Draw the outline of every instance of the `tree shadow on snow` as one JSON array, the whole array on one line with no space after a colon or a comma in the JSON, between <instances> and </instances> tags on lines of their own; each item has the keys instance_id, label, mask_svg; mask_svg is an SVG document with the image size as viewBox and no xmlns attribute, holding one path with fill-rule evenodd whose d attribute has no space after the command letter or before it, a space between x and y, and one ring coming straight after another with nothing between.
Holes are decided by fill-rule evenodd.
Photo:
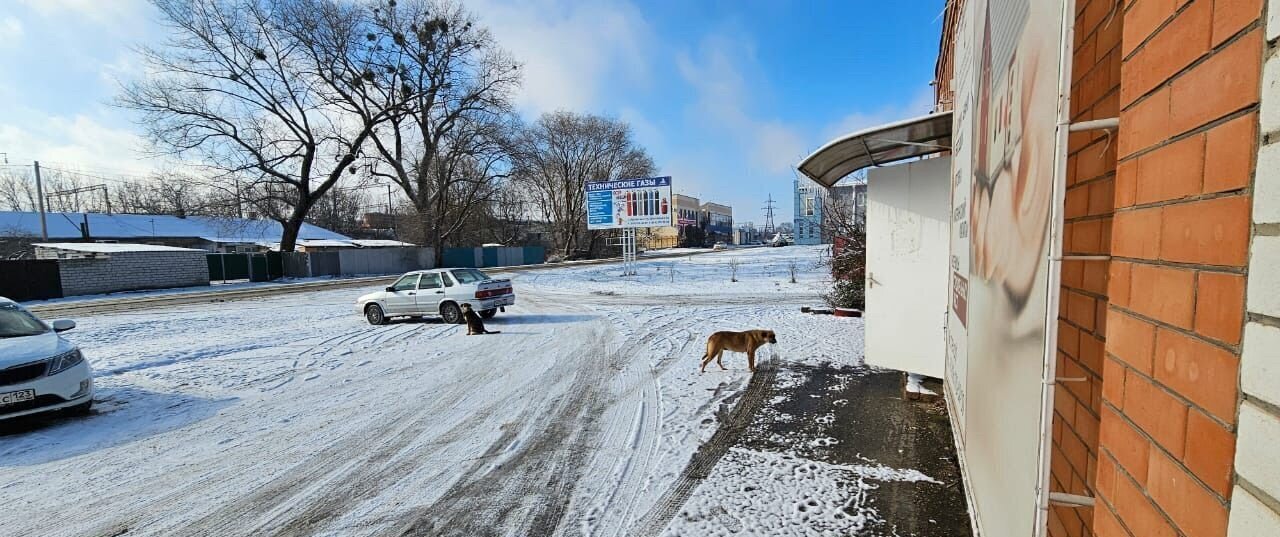
<instances>
[{"instance_id":1,"label":"tree shadow on snow","mask_svg":"<svg viewBox=\"0 0 1280 537\"><path fill-rule=\"evenodd\" d=\"M213 416L222 408L234 402L234 398L215 400L178 393L163 393L129 387L99 388L95 396L94 407L88 415L71 415L64 412L48 412L0 422L0 467L36 465L133 442L154 435L177 429Z\"/></svg>"}]
</instances>

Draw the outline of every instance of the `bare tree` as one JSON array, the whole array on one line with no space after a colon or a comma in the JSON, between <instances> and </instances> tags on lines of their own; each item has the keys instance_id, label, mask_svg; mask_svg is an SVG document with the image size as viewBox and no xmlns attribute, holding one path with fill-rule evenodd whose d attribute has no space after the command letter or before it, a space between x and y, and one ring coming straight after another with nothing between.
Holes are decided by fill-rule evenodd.
<instances>
[{"instance_id":1,"label":"bare tree","mask_svg":"<svg viewBox=\"0 0 1280 537\"><path fill-rule=\"evenodd\" d=\"M740 268L740 260L737 258L730 258L727 264L730 271L731 277L731 282L738 282L737 275Z\"/></svg>"},{"instance_id":2,"label":"bare tree","mask_svg":"<svg viewBox=\"0 0 1280 537\"><path fill-rule=\"evenodd\" d=\"M359 228L358 221L365 208L370 205L370 197L367 191L359 188L333 188L318 200L307 218L307 222L348 236L354 234Z\"/></svg>"},{"instance_id":3,"label":"bare tree","mask_svg":"<svg viewBox=\"0 0 1280 537\"><path fill-rule=\"evenodd\" d=\"M37 206L37 194L33 178L30 170L23 168L7 168L0 168L0 204L5 210L16 211L34 211Z\"/></svg>"},{"instance_id":4,"label":"bare tree","mask_svg":"<svg viewBox=\"0 0 1280 537\"><path fill-rule=\"evenodd\" d=\"M125 84L118 102L141 113L141 123L158 153L198 156L228 182L236 182L235 195L284 226L280 249L292 251L300 228L310 210L353 166L360 149L376 127L399 112L396 100L386 101L368 98L369 86L398 87L391 78L370 75L383 64L378 50L354 40L373 24L369 11L362 6L330 0L153 0L170 35L163 45L139 49L151 74L144 80ZM351 106L356 101L369 106Z\"/></svg>"},{"instance_id":5,"label":"bare tree","mask_svg":"<svg viewBox=\"0 0 1280 537\"><path fill-rule=\"evenodd\" d=\"M526 187L540 216L550 222L556 245L566 257L588 236L587 246L593 242L586 230L585 186L587 182L651 176L654 171L653 161L643 149L637 145L627 124L615 119L562 111L543 115L537 122L522 129L511 143L514 178Z\"/></svg>"},{"instance_id":6,"label":"bare tree","mask_svg":"<svg viewBox=\"0 0 1280 537\"><path fill-rule=\"evenodd\" d=\"M483 243L497 243L507 245L522 245L527 243L531 224L527 198L518 184L510 181L503 181L494 190L487 203L473 211L466 226L468 232L458 237L474 244Z\"/></svg>"},{"instance_id":7,"label":"bare tree","mask_svg":"<svg viewBox=\"0 0 1280 537\"><path fill-rule=\"evenodd\" d=\"M510 99L519 82L518 66L460 4L447 0L384 0L378 4L372 29L362 37L381 51L385 72L369 74L395 76L395 84L370 96L387 106L398 106L401 111L371 133L371 143L380 160L372 175L392 180L404 191L416 214L409 222L417 229L408 232L435 249L438 257L445 246L460 235L473 212L483 209L508 169L502 142L511 110Z\"/></svg>"}]
</instances>

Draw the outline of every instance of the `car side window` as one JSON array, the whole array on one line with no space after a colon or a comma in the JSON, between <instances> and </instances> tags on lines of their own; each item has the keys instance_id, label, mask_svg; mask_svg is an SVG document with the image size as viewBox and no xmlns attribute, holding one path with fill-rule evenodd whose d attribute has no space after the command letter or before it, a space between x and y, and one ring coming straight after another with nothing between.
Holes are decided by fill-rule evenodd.
<instances>
[{"instance_id":1,"label":"car side window","mask_svg":"<svg viewBox=\"0 0 1280 537\"><path fill-rule=\"evenodd\" d=\"M424 274L419 285L419 289L438 289L442 287L442 284L440 274L436 273L430 273L428 274Z\"/></svg>"},{"instance_id":2,"label":"car side window","mask_svg":"<svg viewBox=\"0 0 1280 537\"><path fill-rule=\"evenodd\" d=\"M442 277L444 286L446 287L450 287L454 286L453 279L446 273L439 273L439 276Z\"/></svg>"},{"instance_id":3,"label":"car side window","mask_svg":"<svg viewBox=\"0 0 1280 537\"><path fill-rule=\"evenodd\" d=\"M398 280L392 287L395 292L416 290L420 275L414 274L412 275L407 275Z\"/></svg>"}]
</instances>

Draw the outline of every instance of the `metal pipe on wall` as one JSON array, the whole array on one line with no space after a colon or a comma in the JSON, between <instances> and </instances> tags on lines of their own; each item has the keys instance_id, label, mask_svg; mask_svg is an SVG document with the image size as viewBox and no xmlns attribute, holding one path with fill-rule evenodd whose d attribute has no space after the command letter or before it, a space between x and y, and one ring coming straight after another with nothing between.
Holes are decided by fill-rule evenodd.
<instances>
[{"instance_id":1,"label":"metal pipe on wall","mask_svg":"<svg viewBox=\"0 0 1280 537\"><path fill-rule=\"evenodd\" d=\"M1055 134L1056 142L1049 231L1047 300L1045 320L1044 359L1042 376L1041 435L1038 453L1041 466L1037 480L1036 495L1037 510L1032 535L1039 537L1047 536L1051 480L1050 476L1054 404L1057 377L1056 364L1061 276L1068 141L1070 133L1071 81L1075 12L1075 0L1063 0L1062 5L1062 25L1060 34L1059 83L1058 115Z\"/></svg>"}]
</instances>

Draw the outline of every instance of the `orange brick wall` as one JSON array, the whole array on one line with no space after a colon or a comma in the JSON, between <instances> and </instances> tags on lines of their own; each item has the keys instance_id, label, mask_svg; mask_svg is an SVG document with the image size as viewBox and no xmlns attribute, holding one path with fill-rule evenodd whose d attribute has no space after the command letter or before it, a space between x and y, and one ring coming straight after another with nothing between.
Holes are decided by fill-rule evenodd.
<instances>
[{"instance_id":1,"label":"orange brick wall","mask_svg":"<svg viewBox=\"0 0 1280 537\"><path fill-rule=\"evenodd\" d=\"M1262 0L1123 0L1119 105L1121 122L1117 140L1118 162L1112 195L1115 211L1109 243L1113 257L1106 279L1106 336L1102 381L1093 533L1100 536L1226 536L1239 401L1239 361L1250 234L1251 181L1257 148L1258 108L1263 42L1261 24Z\"/></svg>"},{"instance_id":2,"label":"orange brick wall","mask_svg":"<svg viewBox=\"0 0 1280 537\"><path fill-rule=\"evenodd\" d=\"M1067 260L1062 264L1057 365L1058 378L1085 379L1059 382L1056 390L1051 458L1051 490L1094 497L1104 369L1104 347L1107 333L1108 261ZM1097 131L1074 133L1069 140L1064 215L1064 255L1105 255L1110 253L1118 139ZM1114 0L1081 0L1076 3L1075 38L1071 88L1072 122L1118 117L1120 99L1122 15L1113 9ZM1080 537L1093 535L1093 510L1055 506L1049 512L1048 529L1051 537Z\"/></svg>"}]
</instances>

